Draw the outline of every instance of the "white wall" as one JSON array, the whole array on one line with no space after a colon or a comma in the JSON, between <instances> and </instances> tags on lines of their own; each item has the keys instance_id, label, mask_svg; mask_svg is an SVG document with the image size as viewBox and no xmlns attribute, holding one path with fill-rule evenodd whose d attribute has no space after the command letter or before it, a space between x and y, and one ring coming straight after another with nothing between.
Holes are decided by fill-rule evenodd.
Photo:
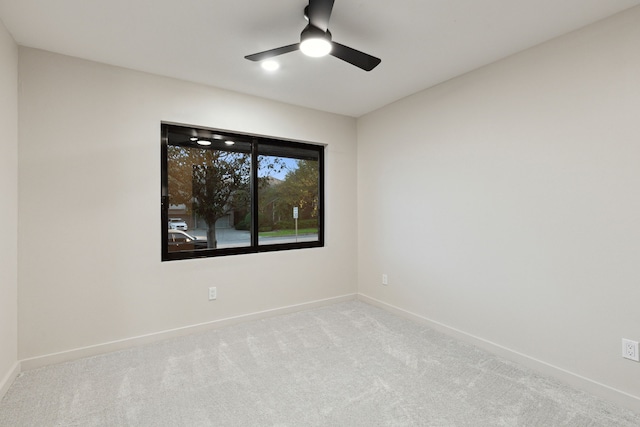
<instances>
[{"instance_id":1,"label":"white wall","mask_svg":"<svg viewBox=\"0 0 640 427\"><path fill-rule=\"evenodd\" d=\"M640 364L621 359L621 338L640 339L640 57L640 7L414 95L358 119L359 293L390 305L486 341L489 346L541 366L550 363L552 371L574 379L585 376L584 385L640 406ZM382 273L389 274L389 286L381 286Z\"/></svg>"},{"instance_id":2,"label":"white wall","mask_svg":"<svg viewBox=\"0 0 640 427\"><path fill-rule=\"evenodd\" d=\"M356 121L352 118L303 109L226 91L20 47L21 96L20 100L19 203L20 226L19 255L19 358L29 359L250 313L356 294ZM168 121L328 144L326 192L326 248L169 262L161 263L160 172L160 121ZM207 298L208 286L218 287L218 299L210 303Z\"/></svg>"},{"instance_id":3,"label":"white wall","mask_svg":"<svg viewBox=\"0 0 640 427\"><path fill-rule=\"evenodd\" d=\"M17 166L18 140L18 48L0 20L0 148L3 152L0 156L0 224L2 224L2 238L0 238L0 399L17 371L17 282L18 178Z\"/></svg>"}]
</instances>

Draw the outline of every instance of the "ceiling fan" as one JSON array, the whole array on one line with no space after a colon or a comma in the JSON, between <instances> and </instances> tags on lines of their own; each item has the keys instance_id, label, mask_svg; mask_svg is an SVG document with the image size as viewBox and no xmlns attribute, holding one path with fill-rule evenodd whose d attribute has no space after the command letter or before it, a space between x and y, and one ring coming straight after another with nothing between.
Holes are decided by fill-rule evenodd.
<instances>
[{"instance_id":1,"label":"ceiling fan","mask_svg":"<svg viewBox=\"0 0 640 427\"><path fill-rule=\"evenodd\" d=\"M304 10L304 16L309 22L302 32L300 38L301 42L245 56L247 60L260 61L297 50L300 50L308 56L319 57L329 54L360 68L366 71L372 71L382 60L375 57L333 41L328 26L333 6L335 0L309 0L309 4Z\"/></svg>"}]
</instances>

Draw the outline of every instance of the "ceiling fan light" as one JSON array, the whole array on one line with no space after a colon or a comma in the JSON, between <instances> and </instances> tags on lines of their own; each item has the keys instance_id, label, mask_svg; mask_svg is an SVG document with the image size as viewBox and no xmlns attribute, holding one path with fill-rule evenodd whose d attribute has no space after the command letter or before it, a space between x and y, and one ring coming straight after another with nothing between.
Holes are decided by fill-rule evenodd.
<instances>
[{"instance_id":1,"label":"ceiling fan light","mask_svg":"<svg viewBox=\"0 0 640 427\"><path fill-rule=\"evenodd\" d=\"M300 50L306 55L312 57L321 57L330 53L332 49L331 39L331 35L329 31L324 31L310 24L305 27L305 28L301 34Z\"/></svg>"},{"instance_id":2,"label":"ceiling fan light","mask_svg":"<svg viewBox=\"0 0 640 427\"><path fill-rule=\"evenodd\" d=\"M312 57L320 57L328 55L331 52L332 48L331 42L323 38L309 38L302 41L300 45L300 50L306 55Z\"/></svg>"}]
</instances>

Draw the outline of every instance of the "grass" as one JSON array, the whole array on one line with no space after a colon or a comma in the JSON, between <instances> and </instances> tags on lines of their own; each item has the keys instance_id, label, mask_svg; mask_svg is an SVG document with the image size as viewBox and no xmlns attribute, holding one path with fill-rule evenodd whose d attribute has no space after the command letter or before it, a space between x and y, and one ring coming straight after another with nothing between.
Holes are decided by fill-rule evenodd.
<instances>
[{"instance_id":1,"label":"grass","mask_svg":"<svg viewBox=\"0 0 640 427\"><path fill-rule=\"evenodd\" d=\"M265 232L259 232L259 237L274 237L291 236L295 235L295 229L285 229L283 230L277 230ZM302 229L298 229L298 235L307 234L314 234L318 232L318 228L304 228Z\"/></svg>"}]
</instances>

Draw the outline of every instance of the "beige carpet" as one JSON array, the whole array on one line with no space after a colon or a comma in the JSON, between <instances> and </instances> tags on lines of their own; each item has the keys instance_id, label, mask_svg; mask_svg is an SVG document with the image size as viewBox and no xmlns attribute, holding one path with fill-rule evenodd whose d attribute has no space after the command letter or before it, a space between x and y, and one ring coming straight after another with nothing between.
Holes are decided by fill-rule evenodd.
<instances>
[{"instance_id":1,"label":"beige carpet","mask_svg":"<svg viewBox=\"0 0 640 427\"><path fill-rule=\"evenodd\" d=\"M478 349L361 302L353 301L313 310L251 322L188 337L44 368L21 374L0 403L0 427L34 426L453 426L565 426L588 427L640 426L640 416L544 377Z\"/></svg>"}]
</instances>

